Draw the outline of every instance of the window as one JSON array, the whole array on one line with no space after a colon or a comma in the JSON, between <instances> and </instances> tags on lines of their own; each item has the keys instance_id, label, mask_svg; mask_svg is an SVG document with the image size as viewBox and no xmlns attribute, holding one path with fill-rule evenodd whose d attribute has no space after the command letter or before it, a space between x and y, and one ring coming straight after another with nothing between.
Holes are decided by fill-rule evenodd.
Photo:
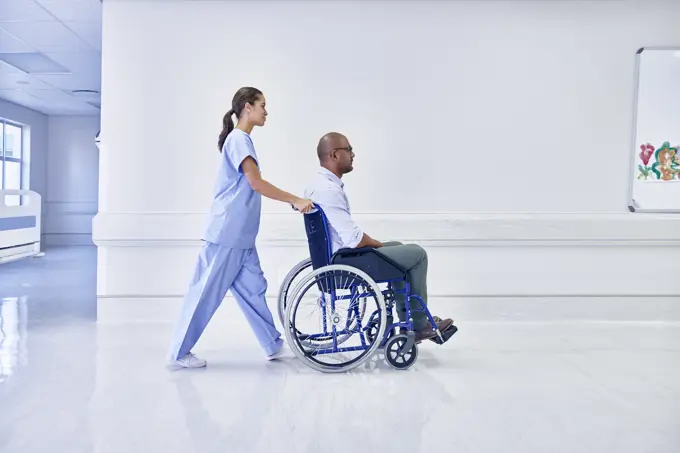
<instances>
[{"instance_id":1,"label":"window","mask_svg":"<svg viewBox=\"0 0 680 453\"><path fill-rule=\"evenodd\" d=\"M23 144L23 129L20 125L4 120L0 119L0 190L19 190L23 188L22 182L24 149ZM21 196L7 196L4 202L8 205L17 205L21 204Z\"/></svg>"}]
</instances>

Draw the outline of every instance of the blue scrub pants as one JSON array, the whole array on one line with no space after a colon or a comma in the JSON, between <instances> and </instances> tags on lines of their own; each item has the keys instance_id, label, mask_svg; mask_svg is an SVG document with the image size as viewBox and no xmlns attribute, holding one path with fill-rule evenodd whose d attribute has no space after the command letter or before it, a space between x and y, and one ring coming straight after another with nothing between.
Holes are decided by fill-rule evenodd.
<instances>
[{"instance_id":1,"label":"blue scrub pants","mask_svg":"<svg viewBox=\"0 0 680 453\"><path fill-rule=\"evenodd\" d=\"M170 360L177 360L191 351L229 290L235 297L266 355L270 355L278 351L283 343L275 326L272 314L267 305L265 295L267 288L267 282L264 276L256 249L235 249L208 242L205 242L198 259L194 273L173 333L169 355Z\"/></svg>"}]
</instances>

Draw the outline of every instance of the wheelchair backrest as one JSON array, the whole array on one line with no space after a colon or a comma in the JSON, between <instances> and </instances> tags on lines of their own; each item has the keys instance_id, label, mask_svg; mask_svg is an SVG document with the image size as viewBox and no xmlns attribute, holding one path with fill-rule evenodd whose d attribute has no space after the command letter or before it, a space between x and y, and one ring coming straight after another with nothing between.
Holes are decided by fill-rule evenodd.
<instances>
[{"instance_id":1,"label":"wheelchair backrest","mask_svg":"<svg viewBox=\"0 0 680 453\"><path fill-rule=\"evenodd\" d=\"M315 210L309 213L303 215L311 260L313 269L317 269L329 265L332 256L331 249L332 251L327 219L322 209L317 204Z\"/></svg>"}]
</instances>

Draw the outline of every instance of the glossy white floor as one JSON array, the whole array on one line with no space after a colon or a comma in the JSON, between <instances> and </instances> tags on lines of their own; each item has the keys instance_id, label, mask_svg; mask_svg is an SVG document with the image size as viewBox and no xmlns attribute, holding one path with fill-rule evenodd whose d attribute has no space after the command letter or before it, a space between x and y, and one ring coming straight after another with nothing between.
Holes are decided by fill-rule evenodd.
<instances>
[{"instance_id":1,"label":"glossy white floor","mask_svg":"<svg viewBox=\"0 0 680 453\"><path fill-rule=\"evenodd\" d=\"M46 257L0 265L0 453L64 452L232 452L439 452L565 452L668 453L680 451L680 301L668 299L433 300L438 314L455 316L461 330L447 345L424 344L415 368L397 373L378 360L369 367L346 375L322 375L303 366L296 360L266 362L235 307L223 306L195 351L209 362L206 369L172 372L164 369L164 357L171 325L150 323L95 325L95 250L91 248L48 248Z\"/></svg>"}]
</instances>

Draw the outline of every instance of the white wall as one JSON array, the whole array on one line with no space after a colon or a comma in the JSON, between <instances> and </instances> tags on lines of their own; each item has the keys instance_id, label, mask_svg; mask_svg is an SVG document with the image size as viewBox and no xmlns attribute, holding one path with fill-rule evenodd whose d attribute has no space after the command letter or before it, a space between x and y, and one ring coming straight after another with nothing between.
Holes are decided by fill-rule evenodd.
<instances>
[{"instance_id":1,"label":"white wall","mask_svg":"<svg viewBox=\"0 0 680 453\"><path fill-rule=\"evenodd\" d=\"M320 135L333 129L347 134L356 152L355 170L345 181L357 220L374 237L420 242L431 254L430 290L436 295L680 294L678 279L655 279L655 265L679 272L677 217L629 215L626 210L630 155L635 51L642 46L680 44L680 29L676 25L680 4L661 0L618 2L337 2L109 2L104 4L102 142L99 207L93 238L99 246L99 294L103 302L129 296L181 295L190 275L219 157L215 144L222 118L237 87L252 84L266 93L270 115L267 126L253 133L266 179L298 194L316 169L315 146ZM306 253L301 220L284 204L265 202L260 249L272 295L285 272Z\"/></svg>"},{"instance_id":2,"label":"white wall","mask_svg":"<svg viewBox=\"0 0 680 453\"><path fill-rule=\"evenodd\" d=\"M100 126L100 116L50 116L48 121L49 137L49 147L47 169L47 194L44 231L46 245L92 245L92 220L97 211L98 201L98 187L99 153L94 141Z\"/></svg>"},{"instance_id":3,"label":"white wall","mask_svg":"<svg viewBox=\"0 0 680 453\"><path fill-rule=\"evenodd\" d=\"M30 189L40 194L42 198L42 212L45 213L45 197L47 189L46 180L48 145L48 116L35 111L2 99L0 99L0 117L22 124L28 127L29 140L25 144L24 149L29 151L25 158L28 165L29 175L24 174L24 182L28 181L28 185L23 189ZM44 214L42 217L42 228L44 232L45 220Z\"/></svg>"}]
</instances>

